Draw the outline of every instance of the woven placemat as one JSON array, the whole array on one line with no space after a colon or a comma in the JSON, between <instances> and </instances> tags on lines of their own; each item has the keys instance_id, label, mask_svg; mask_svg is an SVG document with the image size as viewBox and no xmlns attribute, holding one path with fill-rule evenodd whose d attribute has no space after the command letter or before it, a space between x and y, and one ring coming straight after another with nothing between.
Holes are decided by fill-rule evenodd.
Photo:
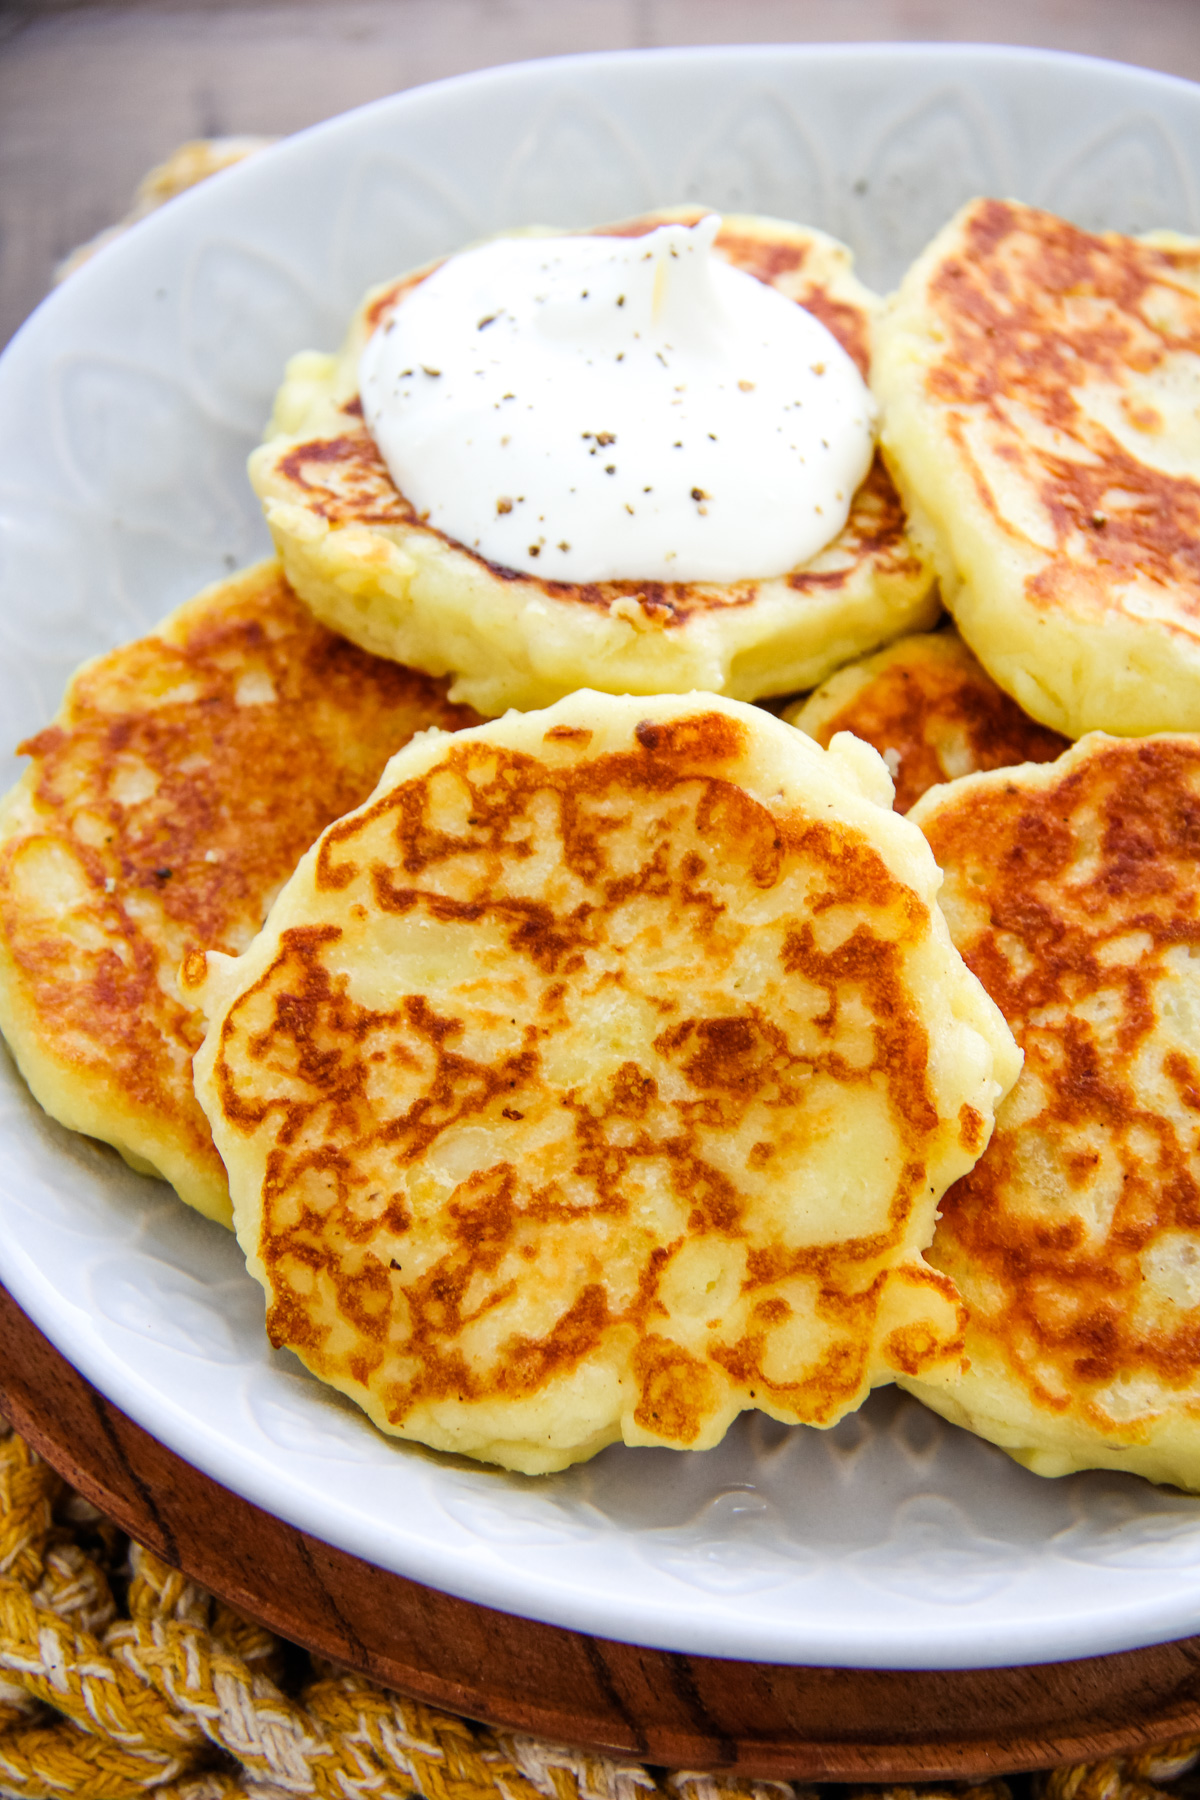
<instances>
[{"instance_id":1,"label":"woven placemat","mask_svg":"<svg viewBox=\"0 0 1200 1800\"><path fill-rule=\"evenodd\" d=\"M158 1800L275 1800L312 1794L326 1800L421 1795L426 1800L639 1800L644 1793L684 1800L815 1800L824 1790L689 1771L669 1773L466 1722L397 1695L280 1639L200 1588L119 1531L0 1421L0 1793L30 1797L111 1800L150 1793ZM1200 1758L1200 1734L1127 1759L1069 1766L1032 1778L1036 1800L1146 1800L1188 1787L1185 1778ZM836 1788L837 1796L872 1793L900 1800L943 1794L966 1800L1013 1800L1009 1782L881 1789Z\"/></svg>"}]
</instances>

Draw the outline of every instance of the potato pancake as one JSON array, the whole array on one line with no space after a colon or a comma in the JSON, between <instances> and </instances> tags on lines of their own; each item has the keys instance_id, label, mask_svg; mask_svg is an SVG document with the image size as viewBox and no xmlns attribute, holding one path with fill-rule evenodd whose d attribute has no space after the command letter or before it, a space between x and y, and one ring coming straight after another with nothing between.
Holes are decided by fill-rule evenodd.
<instances>
[{"instance_id":1,"label":"potato pancake","mask_svg":"<svg viewBox=\"0 0 1200 1800\"><path fill-rule=\"evenodd\" d=\"M112 1144L141 1172L162 1174L199 1212L231 1224L226 1174L192 1090L191 1060L204 1032L199 1014L179 992L176 973L181 957L200 944L236 952L252 941L277 891L324 826L366 798L390 755L424 727L474 724L477 716L447 703L444 684L368 654L317 624L270 561L213 587L175 611L153 634L85 665L72 679L56 722L20 747L34 764L0 804L0 1026L36 1099L59 1122Z\"/></svg>"},{"instance_id":2,"label":"potato pancake","mask_svg":"<svg viewBox=\"0 0 1200 1800\"><path fill-rule=\"evenodd\" d=\"M937 560L945 600L966 640L993 677L1034 719L1074 739L1095 728L1128 736L1200 729L1200 243L1160 233L1148 239L1089 234L1043 211L1009 202L978 200L965 207L913 265L877 328L872 384L883 405L882 444L914 522Z\"/></svg>"},{"instance_id":3,"label":"potato pancake","mask_svg":"<svg viewBox=\"0 0 1200 1800\"><path fill-rule=\"evenodd\" d=\"M879 458L856 493L843 530L810 563L775 578L729 584L622 580L573 585L497 566L426 524L395 485L362 418L357 372L364 345L432 269L426 268L368 294L337 357L305 352L290 363L265 443L250 456L250 475L290 581L319 617L366 648L454 678L451 695L487 713L546 705L579 686L634 693L713 691L748 700L812 686L842 662L937 618L932 563L910 538L897 492ZM723 220L715 247L729 262L809 309L867 373L877 299L853 277L850 252L824 234L771 220L730 215ZM599 229L598 235L638 236L668 222L696 223L705 209L682 208Z\"/></svg>"},{"instance_id":4,"label":"potato pancake","mask_svg":"<svg viewBox=\"0 0 1200 1800\"><path fill-rule=\"evenodd\" d=\"M229 1173L239 1239L267 1296L268 1331L390 1432L534 1474L566 1466L614 1441L702 1449L716 1443L742 1408L830 1427L876 1384L960 1358L960 1307L953 1285L922 1261L943 1189L976 1161L1020 1060L1000 1015L953 948L935 899L940 876L922 834L890 810L891 786L879 757L848 735L827 752L762 710L706 695L644 699L580 692L547 711L509 716L453 738L423 738L399 753L369 803L328 829L304 860L244 956L192 956L180 977L209 1017L195 1084Z\"/></svg>"},{"instance_id":5,"label":"potato pancake","mask_svg":"<svg viewBox=\"0 0 1200 1800\"><path fill-rule=\"evenodd\" d=\"M1200 739L1186 735L1119 741L1097 733L1051 764L970 776L929 793L912 811L947 874L941 900L957 947L999 1005L1025 1052L1024 1072L999 1110L993 1139L977 1166L946 1194L930 1258L954 1279L969 1308L968 1372L956 1381L935 1370L906 1385L944 1416L997 1443L1038 1474L1098 1467L1124 1470L1200 1490Z\"/></svg>"}]
</instances>

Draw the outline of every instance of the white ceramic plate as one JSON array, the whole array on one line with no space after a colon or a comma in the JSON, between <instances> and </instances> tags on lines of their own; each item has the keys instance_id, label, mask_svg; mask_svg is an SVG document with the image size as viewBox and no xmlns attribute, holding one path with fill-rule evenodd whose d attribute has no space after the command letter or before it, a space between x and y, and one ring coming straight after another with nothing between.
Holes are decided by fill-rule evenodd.
<instances>
[{"instance_id":1,"label":"white ceramic plate","mask_svg":"<svg viewBox=\"0 0 1200 1800\"><path fill-rule=\"evenodd\" d=\"M1020 196L1094 227L1198 229L1200 90L1157 74L1040 52L911 46L753 48L603 55L501 69L401 95L315 129L188 194L100 254L35 314L0 361L0 714L8 743L47 722L76 663L145 629L204 583L266 551L268 542L242 469L288 354L309 344L332 347L364 286L496 228L531 223L582 225L685 199L810 221L850 241L866 280L887 287L959 202L977 192ZM700 1456L617 1448L561 1476L529 1481L395 1444L264 1341L261 1296L230 1237L186 1211L164 1185L132 1176L112 1153L47 1122L4 1059L0 1092L0 1279L65 1354L134 1419L220 1482L323 1539L412 1578L520 1614L669 1649L783 1661L912 1668L1033 1662L1130 1648L1200 1630L1200 1502L1117 1475L1043 1482L891 1391L827 1434L744 1417L721 1448Z\"/></svg>"}]
</instances>

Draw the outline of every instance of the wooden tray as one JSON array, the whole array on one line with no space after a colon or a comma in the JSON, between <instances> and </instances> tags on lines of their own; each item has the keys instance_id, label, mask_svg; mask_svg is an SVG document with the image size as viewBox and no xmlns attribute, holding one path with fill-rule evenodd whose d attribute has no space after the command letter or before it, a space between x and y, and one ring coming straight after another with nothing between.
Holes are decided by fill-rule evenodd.
<instances>
[{"instance_id":1,"label":"wooden tray","mask_svg":"<svg viewBox=\"0 0 1200 1800\"><path fill-rule=\"evenodd\" d=\"M126 1530L196 1580L286 1637L419 1699L463 1715L581 1746L600 1747L660 1765L784 1778L886 1781L978 1776L1098 1759L1200 1729L1200 1637L1131 1653L1009 1670L918 1672L806 1668L705 1658L638 1648L501 1614L378 1570L281 1522L193 1469L122 1414L68 1364L0 1287L0 1409L52 1466Z\"/></svg>"}]
</instances>

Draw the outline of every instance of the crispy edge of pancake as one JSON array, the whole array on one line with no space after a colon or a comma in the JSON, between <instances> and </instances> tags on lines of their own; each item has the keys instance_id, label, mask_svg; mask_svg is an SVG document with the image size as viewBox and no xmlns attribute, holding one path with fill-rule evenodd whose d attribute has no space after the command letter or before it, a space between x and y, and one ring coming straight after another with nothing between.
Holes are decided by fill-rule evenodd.
<instances>
[{"instance_id":1,"label":"crispy edge of pancake","mask_svg":"<svg viewBox=\"0 0 1200 1800\"><path fill-rule=\"evenodd\" d=\"M1011 1368L1002 1337L969 1322L966 1337L968 1367L961 1373L937 1370L920 1377L900 1376L897 1383L949 1421L992 1442L1033 1473L1050 1478L1091 1469L1115 1470L1200 1492L1200 1399L1195 1391L1183 1405L1122 1424L1109 1416L1103 1425L1086 1419L1086 1396L1075 1395L1061 1408L1034 1403L1028 1380ZM1168 733L1133 741L1095 732L1070 748L1058 762L976 774L929 791L908 816L931 836L937 854L939 816L1017 783L1033 808L1039 798L1050 801L1046 826L1053 833L1062 814L1054 793L1115 750L1137 763L1182 745L1200 777L1200 736ZM1021 1108L1026 1092L1020 1079L998 1111L993 1141L965 1182L973 1183L988 1172L988 1155L1005 1154L1006 1112ZM1083 1105L1090 1090L1105 1107L1118 1104L1106 1091L1104 1066L1082 1078ZM1102 886L1119 896L1131 886L1126 860L1118 854ZM1118 822L1128 838L1126 849L1138 859L1140 826L1136 800ZM1175 822L1193 840L1200 809L1200 792L1192 794L1191 818ZM1143 907L1131 899L1129 925L1119 924L1117 934L1147 925ZM1160 887L1158 858L1145 856L1143 844L1141 856L1151 888ZM937 1263L939 1238L950 1233L946 1203L929 1255ZM967 960L986 976L974 939L960 946ZM1022 880L1019 908L1036 905L1036 896ZM958 1245L950 1262L976 1272ZM1200 1109L1200 1087L1192 1087L1184 1104ZM1164 1377L1157 1391L1167 1403L1172 1383ZM1200 917L1192 922L1191 939L1200 948ZM1135 1013L1147 1004L1138 989L1131 996ZM1031 1268L1018 1277L1025 1288L1036 1276ZM1031 817L1030 845L1042 836ZM1187 1088L1187 1079L1179 1069L1172 1078ZM1193 1356L1192 1368L1200 1379L1200 1356ZM1140 1077L1125 1075L1130 1093ZM1149 771L1134 788L1144 788L1151 778ZM954 905L947 909L953 933ZM1107 1371L1119 1382L1121 1369ZM1020 1042L1023 1021L1014 1026Z\"/></svg>"},{"instance_id":2,"label":"crispy edge of pancake","mask_svg":"<svg viewBox=\"0 0 1200 1800\"><path fill-rule=\"evenodd\" d=\"M843 532L805 567L771 580L737 584L557 583L498 567L419 521L392 483L360 414L357 369L367 336L429 268L373 290L361 305L339 356L304 353L290 363L265 443L250 455L250 477L292 584L323 621L369 649L456 679L450 693L486 713L547 705L583 684L616 692L715 691L746 700L812 686L839 664L899 634L932 624L938 612L932 563L910 537L898 495L879 457L860 488ZM774 220L727 215L720 238L734 262L794 299L801 296L865 369L877 299L852 276L850 251L826 235ZM706 208L670 209L598 231L628 235L674 219L694 223Z\"/></svg>"},{"instance_id":3,"label":"crispy edge of pancake","mask_svg":"<svg viewBox=\"0 0 1200 1800\"><path fill-rule=\"evenodd\" d=\"M322 1339L298 1320L314 1270L329 1267L313 1236L326 1229L343 1256L352 1251L343 1280L331 1274L338 1291L338 1314L349 1309L362 1332L383 1330L379 1278L403 1289L402 1236L409 1229L411 1206L423 1203L399 1192L388 1197L387 1207L363 1214L342 1149L332 1145L338 1196L332 1209L305 1185L312 1178L323 1195L320 1144L329 1142L326 1103L320 1097L323 1069L336 1066L339 1088L362 1094L354 1069L330 1054L313 1008L329 1004L330 1029L340 1036L348 1032L372 1067L388 1054L383 1039L373 1039L363 1016L368 990L355 985L352 940L342 932L362 931L364 952L374 943L372 914L364 902L407 918L426 861L434 872L459 839L447 839L443 825L425 826L414 793L445 769L479 758L483 783L496 785L466 807L473 814L500 808L495 819L473 816L463 823L502 834L497 841L507 855L509 795L517 778L497 758L506 753L547 762L547 779L582 757L617 764L631 754L644 759L650 794L675 781L688 788L712 770L719 788L742 782L751 804L727 807L749 835L744 874L748 895L764 885L763 851L771 858L781 850L780 838L761 838L761 812L780 819L796 814L797 845L800 850L814 834L834 860L829 864L835 892L839 879L858 888L868 863L905 918L912 918L906 980L922 978L912 1017L886 1024L893 1016L893 1001L882 997L882 1046L878 1049L894 1085L896 1120L909 1120L926 1149L891 1165L911 1204L887 1198L887 1178L879 1194L880 1207L891 1223L868 1228L843 1247L851 1290L875 1295L879 1273L890 1267L854 1391L816 1412L812 1422L829 1426L864 1397L869 1385L893 1378L896 1369L959 1354L953 1286L932 1282L920 1252L932 1233L937 1197L955 1170L974 1163L987 1136L996 1099L1013 1083L1020 1055L995 1006L953 950L935 895L940 881L923 838L889 810L890 784L880 759L847 734L827 753L759 710L706 694L646 701L579 692L549 711L515 716L460 735L452 745L418 741L392 760L375 796L355 814L338 822L303 860L256 941L238 961L210 955L195 959L183 971L190 992L199 995L210 1024L196 1061L196 1088L229 1165L236 1217L249 1268L268 1295L268 1316L276 1342L287 1343L323 1379L348 1393L383 1430L527 1472L543 1473L592 1454L619 1435L634 1443L683 1443L656 1422L644 1380L635 1418L630 1419L637 1395L623 1394L616 1419L594 1416L594 1405L573 1437L547 1443L544 1420L534 1429L519 1384L505 1403L501 1429L489 1418L474 1417L475 1397L461 1393L467 1377L441 1347L430 1373L450 1381L442 1397L425 1402L415 1419L408 1410L394 1417L373 1384L376 1352L351 1334L338 1337L330 1357L322 1351ZM503 1173L503 1162L461 1182L442 1201L466 1250L476 1245L483 1269L491 1269L504 1234L512 1231L511 1202L498 1193L494 1229L476 1207L488 1202L492 1177ZM531 917L513 899L512 928L518 933L509 960L491 976L509 993L508 969L522 955L532 967L552 951L556 959L544 972L552 989L554 973L567 952L573 911L557 927ZM762 1391L771 1378L758 1371L764 1353L752 1333L747 1371L741 1371L702 1439L693 1440L697 1449L716 1441L745 1405L758 1405L784 1419L800 1416ZM643 1347L651 1359L643 1373L653 1389L653 1408L674 1405L669 1375L673 1357L687 1374L696 1375L687 1339L675 1344L670 1319L654 1326ZM821 1270L817 1314L832 1331L851 1295L841 1296L834 1269L838 1249L811 1246L799 1252L800 1267L816 1255ZM457 1046L467 1042L450 1022L451 1005L438 989L404 1001L405 1016ZM267 1231L267 1207L277 1209L277 1231L299 1230L297 1253L307 1274L295 1290L276 1283L279 1246ZM426 1131L422 1107L402 1100L402 1116L380 1123L380 1143L386 1147L389 1169L396 1166L404 1138L397 1129ZM294 1066L283 1042L277 1051L259 1033L254 1007L262 1005L288 1031L304 1016L296 1048L303 1060ZM459 1264L428 1296L437 1303L439 1321L467 1277ZM641 1116L624 1089L614 1095L618 1141L625 1142L630 1118ZM385 1027L399 1002L394 969L390 963L377 1017ZM382 831L405 888L398 891L369 833ZM362 1195L382 1203L386 1178L369 1169L359 1177ZM520 1084L505 1063L495 1072L495 1106ZM322 977L319 967L327 945L337 971L351 983L345 992ZM707 1220L706 1207L724 1217L720 1185L709 1196L681 1202L700 1208L700 1221ZM299 1012L280 1010L279 997L297 980L307 1000ZM693 1084L700 1095L720 1086L721 1068L695 1071ZM439 899L430 919L458 920L461 902ZM788 1308L767 1305L756 1327L787 1320ZM553 1420L571 1396L551 1387L546 1402ZM886 970L894 969L895 919L885 928ZM847 954L858 971L850 981L870 982L859 957L859 936ZM372 1141L361 1111L354 1113L354 1145ZM701 1337L715 1326L702 1312L684 1322ZM920 1080L900 1044L920 1044ZM728 1071L731 1100L743 1091L744 1071ZM483 1075L476 1063L464 1063L471 1095ZM596 1162L590 1132L579 1141L585 1165ZM487 1311L486 1290L471 1288L472 1308ZM528 1339L527 1359L537 1369L541 1340ZM739 1370L737 1344L715 1346ZM616 1064L626 1053L620 1035L609 1048ZM467 897L463 917L473 919L477 903ZM544 1029L557 1041L559 1030L551 1016ZM572 1343L586 1321L573 1326L563 1348ZM681 870L688 884L700 881L700 872ZM383 1236L376 1240L367 1229L369 1215ZM359 834L368 833L368 848L355 851ZM483 1117L473 1100L463 1117ZM486 873L489 894L497 891L496 875ZM440 1050L432 1079L442 1082ZM461 848L468 858L477 855L470 840ZM620 1066L643 1094L626 1061ZM853 853L840 833L860 845ZM527 1004L541 1017L537 996ZM692 896L703 916L703 895ZM400 820L405 837L394 845ZM437 1119L450 1102L443 1094ZM277 991L271 984L280 978L286 985ZM419 1277L426 1286L433 1278L428 1272ZM387 1232L399 1233L394 1249Z\"/></svg>"},{"instance_id":4,"label":"crispy edge of pancake","mask_svg":"<svg viewBox=\"0 0 1200 1800\"><path fill-rule=\"evenodd\" d=\"M101 1079L83 1083L65 1078L62 1059L46 1046L43 1020L30 999L4 933L0 932L0 1032L19 1071L35 1100L49 1116L67 1128L112 1146L137 1173L167 1179L182 1199L200 1213L232 1229L232 1211L223 1169L211 1167L193 1144L181 1145L180 1134L163 1121L161 1130L148 1127L146 1115L129 1105L128 1097L119 1084ZM28 771L0 802L0 850L17 835L25 835L37 824L31 803L32 782Z\"/></svg>"},{"instance_id":5,"label":"crispy edge of pancake","mask_svg":"<svg viewBox=\"0 0 1200 1800\"><path fill-rule=\"evenodd\" d=\"M29 1088L43 1109L61 1124L113 1146L138 1173L164 1177L187 1204L230 1228L233 1222L225 1172L191 1088L190 1057L167 1030L171 1008L196 1020L196 1043L202 1034L196 1010L171 996L175 962L145 911L158 897L121 874L120 861L134 849L114 823L116 847L111 853L81 833L39 791L48 764L66 744L104 739L106 760L120 761L117 735L170 713L170 695L150 692L156 675L169 689L182 673L171 653L208 654L227 677L250 669L251 638L261 629L268 657L279 629L291 651L298 633L314 648L323 642L358 665L367 661L359 648L329 638L285 586L278 562L270 560L219 581L178 607L147 636L86 662L70 679L56 719L28 743L34 761L0 803L0 1029ZM46 1010L54 1001L37 995L37 962L82 952L73 930L95 940L110 913L115 931L88 963L91 981L106 983L100 961L112 955L116 981L131 977L144 983L154 998L154 1023L139 1009L141 1026L157 1036L141 1047L98 1036L90 1029L101 1008L84 1018ZM43 846L56 847L72 860L74 920L15 952L6 913L20 904L11 887L12 860ZM240 941L247 941L294 862L272 869L259 903L248 902L246 858L237 863L222 917L257 915L240 921ZM397 695L397 703L422 708L425 691L436 684L389 661L377 667L387 690L407 684L419 693ZM112 795L90 788L69 794L69 813L86 815L112 807ZM431 693L423 724L474 722L474 714L435 700ZM395 735L380 749L366 783L350 781L349 800L360 799L398 743ZM201 814L220 811L220 799L200 775L190 796ZM173 910L188 891L186 866L165 871ZM155 774L179 774L172 750ZM51 979L61 1006L73 984ZM248 804L267 798L250 783L242 796ZM204 875L204 885L219 881L220 860ZM211 910L195 885L192 909ZM150 670L145 661L158 645L161 666ZM313 822L315 832L333 816L326 808ZM233 634L228 646L216 644L225 628ZM348 765L338 768L338 779L349 780ZM132 1069L141 1054L143 1075ZM151 847L138 845L143 862Z\"/></svg>"},{"instance_id":6,"label":"crispy edge of pancake","mask_svg":"<svg viewBox=\"0 0 1200 1800\"><path fill-rule=\"evenodd\" d=\"M901 638L872 656L836 672L813 693L784 712L784 719L826 747L837 731L848 730L872 745L885 759L896 785L895 810L906 813L929 788L978 770L1054 760L1068 748L1068 740L1033 721L997 686L952 627Z\"/></svg>"},{"instance_id":7,"label":"crispy edge of pancake","mask_svg":"<svg viewBox=\"0 0 1200 1800\"><path fill-rule=\"evenodd\" d=\"M976 1344L971 1356L972 1369L958 1388L942 1387L931 1381L899 1376L896 1383L948 1422L990 1442L1032 1473L1048 1480L1099 1469L1137 1475L1152 1482L1200 1494L1200 1459L1196 1422L1168 1416L1151 1426L1142 1444L1107 1443L1070 1420L1063 1422L1057 1432L1047 1430L1045 1419L1024 1402L1014 1406L1011 1387L1001 1372Z\"/></svg>"},{"instance_id":8,"label":"crispy edge of pancake","mask_svg":"<svg viewBox=\"0 0 1200 1800\"><path fill-rule=\"evenodd\" d=\"M1038 497L1022 486L1021 510L1038 512L1037 531L1055 533L1054 546L1041 545L1012 519L999 520L986 468L967 443L972 404L991 409L989 342L1003 333L1013 367L1034 354L1012 340L1021 329L1008 289L982 298L976 281L968 308L935 307L929 295L985 265L991 241L1020 222L1054 240L1053 258L1074 260L1081 293L1087 293L1091 262L1109 261L1110 286L1170 283L1193 305L1197 299L1200 244L1169 232L1138 239L1087 234L1053 216L1015 203L978 199L967 204L916 260L877 320L871 384L883 408L881 447L908 511L911 531L936 563L943 596L964 637L994 679L1037 721L1073 739L1095 729L1131 736L1200 728L1200 590L1192 595L1191 622L1146 619L1144 604L1122 609L1119 591L1141 584L1143 602L1189 559L1187 522L1168 516L1177 501L1200 521L1200 481L1166 477L1133 457L1091 423L1080 429L1094 441L1083 458L1061 459L1054 473L1053 417L1038 421L1045 451ZM930 382L979 390L962 405L967 424L927 394ZM1113 511L1105 495L1126 488L1149 491L1152 503L1144 513ZM1044 385L1072 421L1079 417L1068 381L1057 372ZM1046 340L1035 291L1025 336ZM1016 377L993 384L1006 402L1020 397ZM1042 370L1057 369L1058 342L1040 355ZM952 343L956 323L972 341ZM1024 448L1012 431L1009 451Z\"/></svg>"}]
</instances>

